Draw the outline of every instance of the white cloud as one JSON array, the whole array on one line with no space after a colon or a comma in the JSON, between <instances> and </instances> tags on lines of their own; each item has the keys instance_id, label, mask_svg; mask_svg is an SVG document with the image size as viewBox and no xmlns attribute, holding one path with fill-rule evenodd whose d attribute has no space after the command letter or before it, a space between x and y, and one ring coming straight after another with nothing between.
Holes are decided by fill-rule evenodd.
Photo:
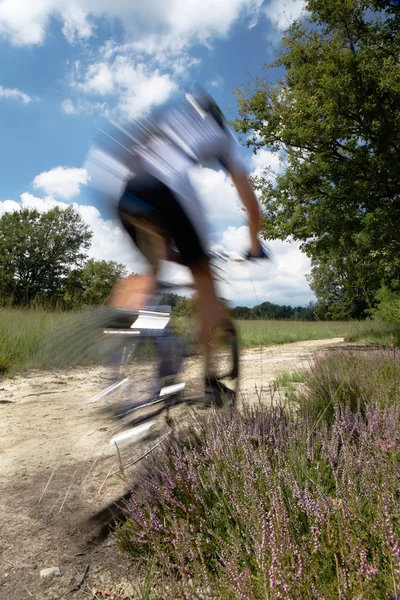
<instances>
[{"instance_id":1,"label":"white cloud","mask_svg":"<svg viewBox=\"0 0 400 600\"><path fill-rule=\"evenodd\" d=\"M27 2L24 0L3 0L0 4L0 34L10 39L13 44L18 46L43 43L45 32L52 10L46 0L36 2Z\"/></svg>"},{"instance_id":2,"label":"white cloud","mask_svg":"<svg viewBox=\"0 0 400 600\"><path fill-rule=\"evenodd\" d=\"M242 264L230 263L225 264L225 280L230 283L222 286L222 292L224 296L231 299L233 303L237 305L241 303L256 304L266 301L282 304L299 305L304 305L314 298L305 276L310 270L311 266L308 257L300 251L299 244L274 240L269 243L273 253L273 261L257 261L253 263L246 262ZM236 227L230 226L220 235L219 244L227 250L243 254L248 250L250 238L247 226Z\"/></svg>"},{"instance_id":3,"label":"white cloud","mask_svg":"<svg viewBox=\"0 0 400 600\"><path fill-rule=\"evenodd\" d=\"M62 32L69 43L73 43L78 40L85 40L89 38L93 35L94 25L88 21L88 16L82 8L81 6L70 3L63 11L62 15L64 22Z\"/></svg>"},{"instance_id":4,"label":"white cloud","mask_svg":"<svg viewBox=\"0 0 400 600\"><path fill-rule=\"evenodd\" d=\"M50 19L54 17L62 22L64 35L71 43L79 39L87 39L94 34L94 19L102 17L112 20L117 18L131 37L137 40L147 38L156 32L160 37L169 38L171 47L175 37L205 43L215 36L225 36L232 25L241 15L245 15L252 25L256 22L261 9L262 0L209 0L202 2L195 0L123 0L39 0L28 2L24 0L0 0L0 34L8 38L15 45L30 45L43 43Z\"/></svg>"},{"instance_id":5,"label":"white cloud","mask_svg":"<svg viewBox=\"0 0 400 600\"><path fill-rule=\"evenodd\" d=\"M121 112L126 116L133 118L166 101L175 87L175 83L169 74L163 73L158 69L150 68L144 64L135 62L130 55L118 54L108 60L90 64L85 70L79 62L74 65L70 80L71 87L87 95L107 96L111 95L117 97L117 110ZM68 114L76 114L87 111L88 106L78 100L75 106L69 98L62 105L63 110ZM106 110L109 105L103 105Z\"/></svg>"},{"instance_id":6,"label":"white cloud","mask_svg":"<svg viewBox=\"0 0 400 600\"><path fill-rule=\"evenodd\" d=\"M56 200L50 196L43 198L39 198L29 193L25 192L26 193L21 194L21 207L24 209L35 209L41 212L46 212L46 211L56 207L62 208L66 208L68 205L62 202Z\"/></svg>"},{"instance_id":7,"label":"white cloud","mask_svg":"<svg viewBox=\"0 0 400 600\"><path fill-rule=\"evenodd\" d=\"M305 4L305 0L270 0L265 7L265 13L274 26L280 31L287 29L293 21L301 17L304 12Z\"/></svg>"},{"instance_id":8,"label":"white cloud","mask_svg":"<svg viewBox=\"0 0 400 600\"><path fill-rule=\"evenodd\" d=\"M0 201L0 216L7 212L13 212L20 209L20 205L16 202L12 200L6 200L4 201Z\"/></svg>"},{"instance_id":9,"label":"white cloud","mask_svg":"<svg viewBox=\"0 0 400 600\"><path fill-rule=\"evenodd\" d=\"M74 103L70 98L66 98L61 104L61 110L67 115L93 115L94 113L101 114L106 118L110 116L111 110L107 102L96 102L88 100L84 98L77 99Z\"/></svg>"},{"instance_id":10,"label":"white cloud","mask_svg":"<svg viewBox=\"0 0 400 600\"><path fill-rule=\"evenodd\" d=\"M222 170L216 171L210 168L194 168L190 174L191 181L198 194L201 201L205 207L205 211L209 218L211 226L215 221L226 220L234 221L239 218L241 210L241 203L237 192L232 184L229 176Z\"/></svg>"},{"instance_id":11,"label":"white cloud","mask_svg":"<svg viewBox=\"0 0 400 600\"><path fill-rule=\"evenodd\" d=\"M266 175L266 170L272 180L274 179L274 175L278 174L282 170L282 166L280 157L278 154L263 148L257 151L257 154L252 155L251 161L252 175L259 176Z\"/></svg>"},{"instance_id":12,"label":"white cloud","mask_svg":"<svg viewBox=\"0 0 400 600\"><path fill-rule=\"evenodd\" d=\"M91 93L101 95L111 94L114 90L114 75L112 67L104 62L89 65L85 74L81 81L76 81L72 84L86 93Z\"/></svg>"},{"instance_id":13,"label":"white cloud","mask_svg":"<svg viewBox=\"0 0 400 600\"><path fill-rule=\"evenodd\" d=\"M33 181L33 185L35 189L43 189L47 194L57 196L64 199L70 199L76 197L80 192L81 186L87 185L89 178L86 170L81 168L71 168L59 166L46 172L43 172L36 176Z\"/></svg>"},{"instance_id":14,"label":"white cloud","mask_svg":"<svg viewBox=\"0 0 400 600\"><path fill-rule=\"evenodd\" d=\"M70 115L75 114L76 114L76 109L71 99L67 98L61 104L62 111L66 114Z\"/></svg>"},{"instance_id":15,"label":"white cloud","mask_svg":"<svg viewBox=\"0 0 400 600\"><path fill-rule=\"evenodd\" d=\"M25 105L33 101L33 98L27 94L16 88L6 88L0 85L0 99L9 99L13 100L22 101Z\"/></svg>"},{"instance_id":16,"label":"white cloud","mask_svg":"<svg viewBox=\"0 0 400 600\"><path fill-rule=\"evenodd\" d=\"M218 75L217 75L214 80L212 80L209 84L210 87L213 87L218 89L222 89L224 84L224 79L222 76Z\"/></svg>"},{"instance_id":17,"label":"white cloud","mask_svg":"<svg viewBox=\"0 0 400 600\"><path fill-rule=\"evenodd\" d=\"M61 103L61 110L68 115L91 114L99 112L108 117L122 112L129 118L135 117L166 101L175 88L179 79L200 63L199 59L190 55L193 44L199 43L209 46L214 39L226 36L235 22L243 17L252 28L263 13L264 0L207 0L203 2L196 0L67 0L0 0L0 38L4 37L17 46L43 44L49 24L54 18L61 23L62 33L70 43L87 40L95 36L96 27L100 19L119 23L124 33L124 44L109 40L99 49L94 43L82 63L76 63L68 80L75 92ZM107 103L100 101L95 102L88 96L107 97ZM223 84L218 76L212 83L218 86Z\"/></svg>"}]
</instances>

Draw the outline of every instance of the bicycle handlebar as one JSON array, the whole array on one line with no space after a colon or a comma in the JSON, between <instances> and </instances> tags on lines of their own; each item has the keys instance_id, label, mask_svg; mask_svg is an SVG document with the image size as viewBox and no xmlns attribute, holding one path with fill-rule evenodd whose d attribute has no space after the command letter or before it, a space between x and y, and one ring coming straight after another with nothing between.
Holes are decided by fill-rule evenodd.
<instances>
[{"instance_id":1,"label":"bicycle handlebar","mask_svg":"<svg viewBox=\"0 0 400 600\"><path fill-rule=\"evenodd\" d=\"M269 246L265 243L260 242L260 256L253 255L249 250L244 256L235 252L231 252L227 251L223 248L218 248L210 251L209 254L211 258L215 258L224 260L226 262L245 262L249 260L272 260L272 252Z\"/></svg>"}]
</instances>

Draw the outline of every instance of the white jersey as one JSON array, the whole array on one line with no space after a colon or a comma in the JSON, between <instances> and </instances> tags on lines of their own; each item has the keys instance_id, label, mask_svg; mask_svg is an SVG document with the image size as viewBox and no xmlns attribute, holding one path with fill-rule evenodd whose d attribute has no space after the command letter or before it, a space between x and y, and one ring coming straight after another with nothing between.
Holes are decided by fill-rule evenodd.
<instances>
[{"instance_id":1,"label":"white jersey","mask_svg":"<svg viewBox=\"0 0 400 600\"><path fill-rule=\"evenodd\" d=\"M199 115L194 110L190 109L185 111L170 110L157 125L160 133L152 137L149 143L140 150L140 157L142 169L150 173L177 194L184 197L191 187L188 174L194 163L206 166L213 162L217 162L229 171L234 170L241 170L246 171L239 154L240 146L228 128L223 128L209 115Z\"/></svg>"},{"instance_id":2,"label":"white jersey","mask_svg":"<svg viewBox=\"0 0 400 600\"><path fill-rule=\"evenodd\" d=\"M229 171L246 171L240 156L240 146L229 129L220 126L210 114L200 114L190 106L183 108L165 111L161 120L157 124L155 135L149 135L146 141L139 142L134 148L135 156L129 155L129 159L126 163L120 162L105 150L95 146L91 149L86 164L92 187L100 191L105 198L103 209L107 214L114 199L116 204L123 193L127 180L146 171L167 186L173 193L195 226L204 246L208 247L208 231L207 216L200 200L188 176L194 164L213 167L212 163L218 163Z\"/></svg>"}]
</instances>

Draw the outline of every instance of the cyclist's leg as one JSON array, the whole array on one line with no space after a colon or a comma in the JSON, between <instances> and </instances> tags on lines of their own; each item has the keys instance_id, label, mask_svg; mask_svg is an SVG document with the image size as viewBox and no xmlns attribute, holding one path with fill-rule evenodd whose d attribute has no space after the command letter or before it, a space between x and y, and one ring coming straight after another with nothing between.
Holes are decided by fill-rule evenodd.
<instances>
[{"instance_id":1,"label":"cyclist's leg","mask_svg":"<svg viewBox=\"0 0 400 600\"><path fill-rule=\"evenodd\" d=\"M213 340L215 330L222 325L224 317L221 310L221 304L217 296L212 272L210 267L207 249L208 241L205 234L205 227L202 221L202 214L201 210L196 211L197 198L193 190L187 189L188 194L192 195L192 205L188 204L183 198L179 200L167 187L162 197L164 205L168 207L165 217L168 231L176 246L182 259L182 264L186 265L191 270L199 296L200 341L204 349L206 361L206 375L210 375L212 371ZM159 206L161 212L164 206Z\"/></svg>"},{"instance_id":2,"label":"cyclist's leg","mask_svg":"<svg viewBox=\"0 0 400 600\"><path fill-rule=\"evenodd\" d=\"M208 260L204 259L192 264L190 268L194 278L196 287L199 297L200 338L200 342L204 348L205 360L206 377L213 377L213 340L216 329L222 325L223 319L220 308L220 303L216 293L214 279L209 265Z\"/></svg>"},{"instance_id":3,"label":"cyclist's leg","mask_svg":"<svg viewBox=\"0 0 400 600\"><path fill-rule=\"evenodd\" d=\"M119 282L114 288L109 301L114 307L134 309L140 309L144 307L155 290L156 278L159 268L160 261L166 258L166 243L161 229L157 222L157 216L152 210L151 206L141 201L140 197L132 193L146 195L141 186L137 186L133 183L128 183L127 189L121 200L119 208L119 216L121 223L138 249L146 259L150 267L148 273L140 276L132 275Z\"/></svg>"},{"instance_id":4,"label":"cyclist's leg","mask_svg":"<svg viewBox=\"0 0 400 600\"><path fill-rule=\"evenodd\" d=\"M200 341L204 348L206 359L206 375L212 376L212 361L214 332L218 327L223 326L225 315L222 314L220 301L217 297L213 276L210 267L203 225L199 211L197 221L193 214L189 215L183 202L180 202L172 191L162 183L146 175L144 182L135 180L127 186L127 191L120 204L120 211L122 223L134 241L152 266L151 279L152 283L157 272L159 261L166 256L166 235L172 238L182 259L182 263L191 269L199 296L199 314L201 326ZM138 199L143 202L154 211L155 219L144 210L144 218L140 224L141 211L132 213L132 207ZM197 202L194 194L193 202Z\"/></svg>"}]
</instances>

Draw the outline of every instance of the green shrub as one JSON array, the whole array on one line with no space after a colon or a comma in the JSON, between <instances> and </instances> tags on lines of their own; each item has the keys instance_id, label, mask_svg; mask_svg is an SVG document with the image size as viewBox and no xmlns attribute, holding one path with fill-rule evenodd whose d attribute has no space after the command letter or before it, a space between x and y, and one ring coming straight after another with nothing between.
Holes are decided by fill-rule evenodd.
<instances>
[{"instance_id":1,"label":"green shrub","mask_svg":"<svg viewBox=\"0 0 400 600\"><path fill-rule=\"evenodd\" d=\"M377 307L371 311L375 319L383 322L400 326L400 293L392 291L385 287L383 287L378 292L376 296L378 303Z\"/></svg>"}]
</instances>

